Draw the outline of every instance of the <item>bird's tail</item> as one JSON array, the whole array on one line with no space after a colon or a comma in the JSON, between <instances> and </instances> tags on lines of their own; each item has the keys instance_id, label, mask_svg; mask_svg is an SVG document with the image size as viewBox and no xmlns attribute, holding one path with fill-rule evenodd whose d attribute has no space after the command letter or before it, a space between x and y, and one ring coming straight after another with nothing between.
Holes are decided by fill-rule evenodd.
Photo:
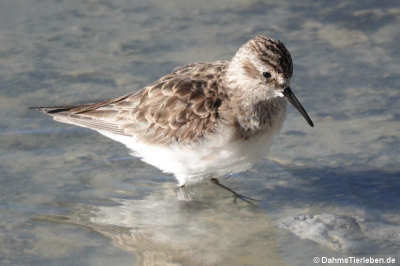
<instances>
[{"instance_id":1,"label":"bird's tail","mask_svg":"<svg viewBox=\"0 0 400 266\"><path fill-rule=\"evenodd\" d=\"M50 115L58 113L70 111L72 109L76 107L77 106L55 106L53 107L29 107L29 109L33 110L37 110Z\"/></svg>"}]
</instances>

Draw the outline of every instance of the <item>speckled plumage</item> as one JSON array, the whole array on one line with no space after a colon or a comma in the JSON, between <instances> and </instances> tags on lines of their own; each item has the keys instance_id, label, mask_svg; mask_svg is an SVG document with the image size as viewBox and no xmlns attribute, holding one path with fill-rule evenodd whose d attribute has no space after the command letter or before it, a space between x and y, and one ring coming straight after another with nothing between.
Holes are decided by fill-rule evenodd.
<instances>
[{"instance_id":1,"label":"speckled plumage","mask_svg":"<svg viewBox=\"0 0 400 266\"><path fill-rule=\"evenodd\" d=\"M170 74L166 75L140 91L97 103L66 107L41 107L40 109L58 121L89 128L97 131L106 136L123 143L142 159L166 172L175 173L180 185L218 175L245 170L263 157L271 143L272 138L281 128L286 112L286 102L282 91L288 87L293 70L291 55L282 43L262 35L258 35L242 46L230 61L219 61L208 63L197 63L178 68ZM264 77L267 71L271 78Z\"/></svg>"},{"instance_id":2,"label":"speckled plumage","mask_svg":"<svg viewBox=\"0 0 400 266\"><path fill-rule=\"evenodd\" d=\"M135 136L143 141L160 144L170 144L175 142L186 143L200 139L205 135L214 131L219 117L218 110L222 102L226 97L224 90L221 86L220 80L226 66L224 61L212 64L206 63L198 63L179 68L172 73L165 76L136 93L98 103L61 109L57 108L50 108L44 109L58 121L75 124L97 130L104 130L113 133L128 136Z\"/></svg>"}]
</instances>

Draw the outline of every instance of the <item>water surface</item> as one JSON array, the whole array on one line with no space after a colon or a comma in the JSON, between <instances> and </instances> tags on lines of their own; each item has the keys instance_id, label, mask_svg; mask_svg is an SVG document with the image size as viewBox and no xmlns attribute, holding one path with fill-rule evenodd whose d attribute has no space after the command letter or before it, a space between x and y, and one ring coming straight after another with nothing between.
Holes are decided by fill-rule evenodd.
<instances>
[{"instance_id":1,"label":"water surface","mask_svg":"<svg viewBox=\"0 0 400 266\"><path fill-rule=\"evenodd\" d=\"M400 196L400 90L399 42L400 38L400 6L398 1L200 1L119 1L2 0L0 8L0 265L312 265L313 257L380 256L400 257ZM257 207L234 201L230 194L206 182L190 188L194 201L187 203L176 200L174 178L130 156L125 147L89 130L58 123L39 113L28 110L27 106L56 105L99 100L137 90L178 66L198 61L229 59L240 45L256 34L263 32L283 41L294 57L293 89L315 122L315 128L310 128L295 110L290 109L287 120L266 161L249 171L221 180L224 184L259 200Z\"/></svg>"}]
</instances>

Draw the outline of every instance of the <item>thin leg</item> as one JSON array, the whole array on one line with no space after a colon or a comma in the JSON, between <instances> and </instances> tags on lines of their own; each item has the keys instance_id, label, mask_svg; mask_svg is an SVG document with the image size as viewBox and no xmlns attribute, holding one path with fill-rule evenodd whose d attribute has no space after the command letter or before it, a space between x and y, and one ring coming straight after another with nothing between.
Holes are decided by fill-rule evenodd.
<instances>
[{"instance_id":1,"label":"thin leg","mask_svg":"<svg viewBox=\"0 0 400 266\"><path fill-rule=\"evenodd\" d=\"M177 199L183 201L191 201L192 199L189 193L185 191L185 185L182 185L178 187L177 192Z\"/></svg>"},{"instance_id":2,"label":"thin leg","mask_svg":"<svg viewBox=\"0 0 400 266\"><path fill-rule=\"evenodd\" d=\"M257 200L247 196L240 194L236 192L230 188L220 183L218 179L216 178L211 178L211 182L224 189L232 193L234 197L235 203L237 199L240 199L252 205L256 205L251 201L257 201Z\"/></svg>"}]
</instances>

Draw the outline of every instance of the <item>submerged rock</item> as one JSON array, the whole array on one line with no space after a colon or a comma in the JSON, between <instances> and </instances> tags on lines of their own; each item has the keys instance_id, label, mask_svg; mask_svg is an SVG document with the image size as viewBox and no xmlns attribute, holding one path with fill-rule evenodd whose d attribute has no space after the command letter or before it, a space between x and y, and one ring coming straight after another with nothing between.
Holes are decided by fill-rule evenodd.
<instances>
[{"instance_id":1,"label":"submerged rock","mask_svg":"<svg viewBox=\"0 0 400 266\"><path fill-rule=\"evenodd\" d=\"M314 215L308 214L304 214L285 218L279 221L279 227L290 231L303 239L307 239L312 240L322 245L336 250L340 250L344 251L349 250L356 251L374 245L368 238L368 236L363 229L362 221L350 216L337 215L325 213L323 214Z\"/></svg>"}]
</instances>

